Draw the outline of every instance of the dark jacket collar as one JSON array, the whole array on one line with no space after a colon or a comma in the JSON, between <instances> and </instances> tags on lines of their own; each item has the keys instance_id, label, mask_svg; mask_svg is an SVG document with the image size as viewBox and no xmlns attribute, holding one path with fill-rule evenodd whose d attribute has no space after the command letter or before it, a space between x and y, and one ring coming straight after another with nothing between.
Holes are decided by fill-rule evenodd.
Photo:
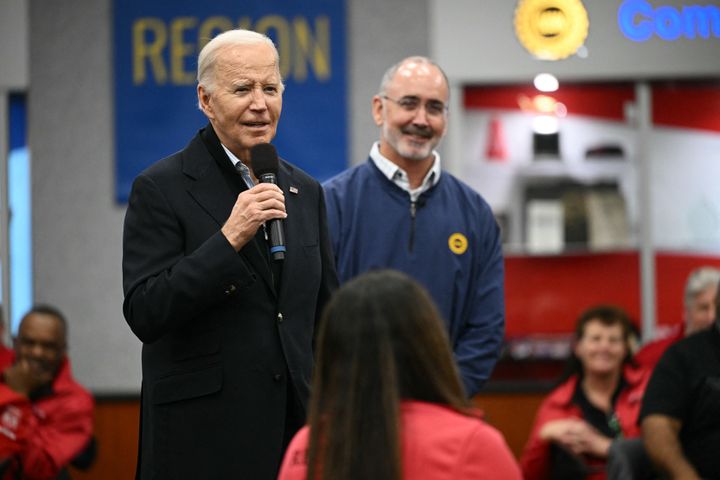
<instances>
[{"instance_id":1,"label":"dark jacket collar","mask_svg":"<svg viewBox=\"0 0 720 480\"><path fill-rule=\"evenodd\" d=\"M225 152L218 137L211 124L208 123L206 127L200 130L199 135L209 152L223 172L232 175L237 176L236 172L232 162Z\"/></svg>"},{"instance_id":2,"label":"dark jacket collar","mask_svg":"<svg viewBox=\"0 0 720 480\"><path fill-rule=\"evenodd\" d=\"M562 384L556 388L552 399L553 403L566 406L571 404L580 378L579 374L575 374ZM628 390L635 390L642 386L648 379L649 371L643 368L639 368L627 363L623 366L622 377Z\"/></svg>"},{"instance_id":3,"label":"dark jacket collar","mask_svg":"<svg viewBox=\"0 0 720 480\"><path fill-rule=\"evenodd\" d=\"M224 224L231 212L238 193L248 189L236 171L231 161L225 152L216 133L209 123L205 128L201 129L198 134L188 146L183 159L183 173L194 180L188 188L189 192L204 209L215 219L219 226ZM242 248L240 252L260 275L275 294L276 292L267 255L262 249L266 246L257 239L250 242ZM292 174L292 170L285 162L281 162L278 177L278 181L280 188L287 192L288 179ZM226 185L225 193L222 192L222 183ZM208 159L208 153L212 159Z\"/></svg>"}]
</instances>

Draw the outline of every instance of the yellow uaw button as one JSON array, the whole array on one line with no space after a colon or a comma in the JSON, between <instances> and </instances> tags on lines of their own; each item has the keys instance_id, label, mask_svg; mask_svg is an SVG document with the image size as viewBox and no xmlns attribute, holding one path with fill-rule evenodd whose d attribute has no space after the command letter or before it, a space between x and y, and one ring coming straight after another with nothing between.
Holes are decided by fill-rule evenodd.
<instances>
[{"instance_id":1,"label":"yellow uaw button","mask_svg":"<svg viewBox=\"0 0 720 480\"><path fill-rule=\"evenodd\" d=\"M516 35L521 44L531 53L538 58L544 60L558 60L566 58L576 52L583 44L588 34L589 24L587 12L580 0L521 0L516 8L514 23Z\"/></svg>"},{"instance_id":2,"label":"yellow uaw button","mask_svg":"<svg viewBox=\"0 0 720 480\"><path fill-rule=\"evenodd\" d=\"M454 233L449 237L448 242L449 247L452 252L458 255L464 254L468 247L468 240L463 234L459 233Z\"/></svg>"}]
</instances>

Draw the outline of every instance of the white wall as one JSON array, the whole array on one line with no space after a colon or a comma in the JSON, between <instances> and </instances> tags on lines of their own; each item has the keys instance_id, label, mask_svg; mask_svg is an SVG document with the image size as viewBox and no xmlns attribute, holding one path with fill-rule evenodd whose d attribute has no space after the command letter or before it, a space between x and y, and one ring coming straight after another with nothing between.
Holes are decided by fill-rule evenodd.
<instances>
[{"instance_id":1,"label":"white wall","mask_svg":"<svg viewBox=\"0 0 720 480\"><path fill-rule=\"evenodd\" d=\"M720 174L720 134L716 133L677 128L658 127L653 130L648 147L649 155L652 160L650 167L651 176L650 180L653 216L652 221L654 243L658 249L685 250L720 252L720 190L717 185Z\"/></svg>"},{"instance_id":2,"label":"white wall","mask_svg":"<svg viewBox=\"0 0 720 480\"><path fill-rule=\"evenodd\" d=\"M22 92L27 89L28 81L28 8L26 0L0 0L0 133L0 185L5 185L7 176L8 154L9 147L7 135L8 129L8 94L15 92ZM9 268L2 268L2 298L6 300L2 302L1 312L6 324L5 335L0 341L9 342L11 318L10 320L8 299L10 295L9 284ZM6 189L0 187L0 238L8 238L8 232L4 229L9 223L8 197ZM6 242L0 242L0 266L9 266L9 250Z\"/></svg>"},{"instance_id":3,"label":"white wall","mask_svg":"<svg viewBox=\"0 0 720 480\"><path fill-rule=\"evenodd\" d=\"M510 208L514 176L524 168L530 167L536 162L532 150L532 116L518 111L498 111L492 113L486 110L468 110L460 127L464 141L462 165L458 173L468 183L482 193L495 212ZM574 176L579 181L586 177L591 181L607 171L613 179L619 171L624 174L631 169L625 167L635 162L634 149L635 131L624 122L596 119L575 114L561 119L560 138L561 158L553 162L559 164L557 170ZM502 122L503 138L507 151L507 159L501 162L487 161L486 156L490 120L494 115ZM597 167L598 162L585 160L585 150L602 145L619 145L623 150L625 160L611 161L611 166L603 170ZM613 169L613 162L619 168Z\"/></svg>"},{"instance_id":4,"label":"white wall","mask_svg":"<svg viewBox=\"0 0 720 480\"><path fill-rule=\"evenodd\" d=\"M377 93L381 78L387 68L408 55L429 55L430 37L428 33L428 13L427 2L422 0L347 0L348 20L348 51L349 83L348 87L350 123L350 164L357 164L367 160L371 144L379 138L379 131L375 125L371 116L371 97Z\"/></svg>"},{"instance_id":5,"label":"white wall","mask_svg":"<svg viewBox=\"0 0 720 480\"><path fill-rule=\"evenodd\" d=\"M28 83L28 8L26 0L0 0L0 91L24 90Z\"/></svg>"},{"instance_id":6,"label":"white wall","mask_svg":"<svg viewBox=\"0 0 720 480\"><path fill-rule=\"evenodd\" d=\"M114 204L110 4L109 0L79 0L52 2L30 1L30 40L29 143L32 154L33 244L35 301L53 303L64 311L70 324L69 347L74 370L80 381L96 391L117 393L138 391L140 382L140 344L132 335L122 316L121 257L122 224L125 207Z\"/></svg>"}]
</instances>

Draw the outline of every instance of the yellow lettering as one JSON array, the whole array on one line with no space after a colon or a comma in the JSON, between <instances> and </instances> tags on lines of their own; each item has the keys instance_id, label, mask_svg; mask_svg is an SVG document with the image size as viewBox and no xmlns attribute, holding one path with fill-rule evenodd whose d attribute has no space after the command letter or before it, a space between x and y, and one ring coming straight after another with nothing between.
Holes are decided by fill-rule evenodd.
<instances>
[{"instance_id":1,"label":"yellow lettering","mask_svg":"<svg viewBox=\"0 0 720 480\"><path fill-rule=\"evenodd\" d=\"M255 31L268 35L268 31L275 30L276 45L280 59L280 73L282 77L286 77L290 71L291 49L291 44L289 26L287 22L283 17L275 15L270 15L261 18L256 24Z\"/></svg>"},{"instance_id":2,"label":"yellow lettering","mask_svg":"<svg viewBox=\"0 0 720 480\"><path fill-rule=\"evenodd\" d=\"M296 81L306 81L308 73L307 63L313 68L315 76L319 81L324 81L329 79L331 74L330 67L330 46L329 19L325 16L321 16L315 19L315 36L314 39L306 18L297 17L293 20L293 24L295 36L294 67L294 77Z\"/></svg>"},{"instance_id":3,"label":"yellow lettering","mask_svg":"<svg viewBox=\"0 0 720 480\"><path fill-rule=\"evenodd\" d=\"M242 17L238 20L237 27L237 28L244 29L251 29L251 22L249 17Z\"/></svg>"},{"instance_id":4,"label":"yellow lettering","mask_svg":"<svg viewBox=\"0 0 720 480\"><path fill-rule=\"evenodd\" d=\"M191 28L195 27L197 23L197 19L192 17L179 17L171 22L171 46L170 53L171 73L172 83L176 85L192 85L195 80L194 72L189 72L184 69L185 59L195 53L194 51L195 43L185 43L183 37L184 32Z\"/></svg>"},{"instance_id":5,"label":"yellow lettering","mask_svg":"<svg viewBox=\"0 0 720 480\"><path fill-rule=\"evenodd\" d=\"M136 85L146 82L147 78L147 73L145 68L147 60L151 68L155 79L158 84L163 84L167 82L167 69L161 55L163 50L167 44L167 31L165 25L162 20L155 18L148 17L139 19L133 23L133 83ZM146 37L150 38L146 44Z\"/></svg>"},{"instance_id":6,"label":"yellow lettering","mask_svg":"<svg viewBox=\"0 0 720 480\"><path fill-rule=\"evenodd\" d=\"M259 19L253 27L251 17L239 17L234 26L232 18L221 16L212 16L202 20L188 16L172 18L167 25L162 19L154 17L138 18L132 25L133 84L138 85L146 83L152 79L160 86L170 82L174 85L192 85L195 81L196 70L186 68L194 62L189 62L215 35L233 28L251 29L274 38L280 59L279 71L284 78L291 76L296 82L305 82L311 73L320 83L331 78L331 58L330 19L324 15L317 16L314 20L299 16L290 20L279 15L267 15Z\"/></svg>"},{"instance_id":7,"label":"yellow lettering","mask_svg":"<svg viewBox=\"0 0 720 480\"><path fill-rule=\"evenodd\" d=\"M225 31L233 28L232 22L229 18L220 16L214 16L206 19L200 26L198 37L198 52L215 36Z\"/></svg>"}]
</instances>

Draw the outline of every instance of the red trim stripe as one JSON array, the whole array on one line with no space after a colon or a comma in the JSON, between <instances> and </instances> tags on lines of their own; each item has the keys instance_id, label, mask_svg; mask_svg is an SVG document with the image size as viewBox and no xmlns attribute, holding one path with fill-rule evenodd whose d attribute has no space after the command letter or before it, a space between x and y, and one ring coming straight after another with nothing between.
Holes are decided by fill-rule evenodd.
<instances>
[{"instance_id":1,"label":"red trim stripe","mask_svg":"<svg viewBox=\"0 0 720 480\"><path fill-rule=\"evenodd\" d=\"M634 87L630 84L613 84L609 85L562 85L558 91L550 93L543 93L530 86L503 86L481 87L466 87L464 93L464 105L466 109L499 109L520 110L519 98L523 96L531 98L537 95L547 95L562 103L566 106L568 115L578 115L589 116L612 120L623 121L625 117L624 107L625 103L634 100Z\"/></svg>"},{"instance_id":2,"label":"red trim stripe","mask_svg":"<svg viewBox=\"0 0 720 480\"><path fill-rule=\"evenodd\" d=\"M634 101L634 89L633 84L589 85L562 85L558 91L546 94L539 92L532 86L467 86L464 91L464 105L466 109L490 109L521 110L520 101L522 97L529 99L541 94L550 96L565 105L569 115L580 115L619 121L624 121L624 103ZM720 81L711 82L686 82L656 83L652 85L653 123L658 126L664 126L720 132Z\"/></svg>"},{"instance_id":3,"label":"red trim stripe","mask_svg":"<svg viewBox=\"0 0 720 480\"><path fill-rule=\"evenodd\" d=\"M658 125L694 129L716 132L720 132L720 82L708 83L688 83L677 84L659 84L653 85L652 103L653 107L653 123Z\"/></svg>"}]
</instances>

